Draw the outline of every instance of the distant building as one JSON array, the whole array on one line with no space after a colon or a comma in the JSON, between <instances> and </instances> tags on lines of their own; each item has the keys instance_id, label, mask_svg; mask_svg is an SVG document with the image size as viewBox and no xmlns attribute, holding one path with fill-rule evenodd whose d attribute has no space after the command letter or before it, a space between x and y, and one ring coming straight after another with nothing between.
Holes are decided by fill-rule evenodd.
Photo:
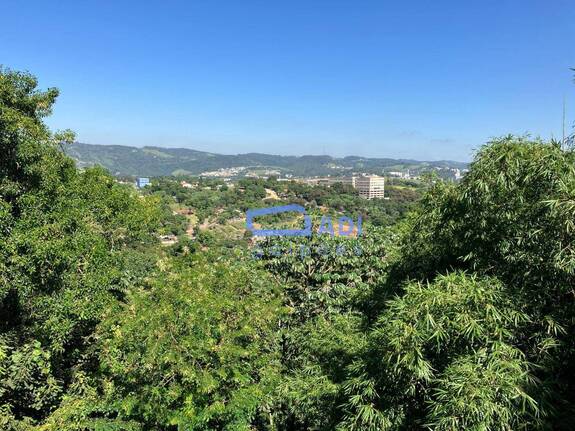
<instances>
[{"instance_id":1,"label":"distant building","mask_svg":"<svg viewBox=\"0 0 575 431\"><path fill-rule=\"evenodd\" d=\"M140 188L142 188L151 185L150 180L151 179L147 178L143 177L144 178L137 178L136 183L137 187Z\"/></svg>"},{"instance_id":2,"label":"distant building","mask_svg":"<svg viewBox=\"0 0 575 431\"><path fill-rule=\"evenodd\" d=\"M355 182L357 177L353 176L349 177L332 177L328 180L330 185L337 183L347 184L350 185L355 188Z\"/></svg>"},{"instance_id":3,"label":"distant building","mask_svg":"<svg viewBox=\"0 0 575 431\"><path fill-rule=\"evenodd\" d=\"M406 171L408 172L394 171L387 172L387 176L392 177L407 179L413 178L412 177L409 170Z\"/></svg>"},{"instance_id":4,"label":"distant building","mask_svg":"<svg viewBox=\"0 0 575 431\"><path fill-rule=\"evenodd\" d=\"M303 180L303 182L312 185L319 185L330 186L336 183L348 184L355 188L355 179L358 177L323 177L319 178L312 178Z\"/></svg>"},{"instance_id":5,"label":"distant building","mask_svg":"<svg viewBox=\"0 0 575 431\"><path fill-rule=\"evenodd\" d=\"M380 198L385 198L384 194L385 184L385 178L377 175L364 175L362 176L338 177L326 177L301 179L297 181L300 182L311 185L321 185L330 186L336 183L348 184L358 191L359 196L369 199Z\"/></svg>"},{"instance_id":6,"label":"distant building","mask_svg":"<svg viewBox=\"0 0 575 431\"><path fill-rule=\"evenodd\" d=\"M354 187L358 190L359 196L368 199L380 198L384 199L385 185L385 178L375 175L371 175L367 176L355 177L355 183Z\"/></svg>"}]
</instances>

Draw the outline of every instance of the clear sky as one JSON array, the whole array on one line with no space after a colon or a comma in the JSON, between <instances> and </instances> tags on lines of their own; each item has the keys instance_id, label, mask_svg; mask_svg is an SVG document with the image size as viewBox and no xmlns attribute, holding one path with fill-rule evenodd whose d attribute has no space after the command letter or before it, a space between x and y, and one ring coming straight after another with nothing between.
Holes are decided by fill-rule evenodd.
<instances>
[{"instance_id":1,"label":"clear sky","mask_svg":"<svg viewBox=\"0 0 575 431\"><path fill-rule=\"evenodd\" d=\"M72 128L82 143L173 146L223 153L263 152L278 154L318 154L469 160L474 149L491 137L511 133L561 137L562 101L566 97L568 120L575 121L575 87L569 67L575 67L575 4L573 0L471 1L342 1L336 0L242 1L78 1L4 1L0 7L0 65L37 74L42 87L57 86L62 92L49 126L55 129Z\"/></svg>"}]
</instances>

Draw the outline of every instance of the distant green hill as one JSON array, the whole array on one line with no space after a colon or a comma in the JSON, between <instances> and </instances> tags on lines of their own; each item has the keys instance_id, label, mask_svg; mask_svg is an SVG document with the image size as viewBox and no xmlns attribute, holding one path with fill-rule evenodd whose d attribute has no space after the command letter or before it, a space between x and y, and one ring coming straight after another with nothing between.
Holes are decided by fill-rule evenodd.
<instances>
[{"instance_id":1,"label":"distant green hill","mask_svg":"<svg viewBox=\"0 0 575 431\"><path fill-rule=\"evenodd\" d=\"M77 161L79 167L101 165L115 175L152 176L159 176L183 174L195 175L224 168L244 167L261 169L266 168L297 176L345 175L351 172L379 173L409 169L415 173L436 168L451 169L463 169L467 167L466 163L450 161L440 161L426 162L404 159L378 158L368 158L353 156L342 158L336 158L329 156L284 156L254 153L231 155L225 155L180 148L145 147L141 148L115 145L95 145L75 143L65 148L65 152Z\"/></svg>"}]
</instances>

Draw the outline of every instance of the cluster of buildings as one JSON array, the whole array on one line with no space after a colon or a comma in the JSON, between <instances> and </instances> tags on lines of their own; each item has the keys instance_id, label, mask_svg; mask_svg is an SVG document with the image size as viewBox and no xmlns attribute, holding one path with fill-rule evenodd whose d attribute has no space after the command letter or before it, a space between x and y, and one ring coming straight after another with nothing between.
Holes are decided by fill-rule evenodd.
<instances>
[{"instance_id":1,"label":"cluster of buildings","mask_svg":"<svg viewBox=\"0 0 575 431\"><path fill-rule=\"evenodd\" d=\"M410 173L409 169L408 168L407 172L396 171L392 171L388 172L387 173L388 176L396 178L409 179L413 179L416 177L411 174Z\"/></svg>"},{"instance_id":2,"label":"cluster of buildings","mask_svg":"<svg viewBox=\"0 0 575 431\"><path fill-rule=\"evenodd\" d=\"M281 171L273 169L268 169L260 170L262 169L258 170L253 170L245 172L245 177L250 178L267 178L271 176L277 176L281 175Z\"/></svg>"},{"instance_id":3,"label":"cluster of buildings","mask_svg":"<svg viewBox=\"0 0 575 431\"><path fill-rule=\"evenodd\" d=\"M430 168L422 172L435 171L442 178L449 180L459 181L468 170L469 169L462 169L447 167L436 167L432 169ZM413 171L407 170L405 171L394 171L386 172L387 176L395 178L408 179L412 179L416 180L420 179L421 169Z\"/></svg>"},{"instance_id":4,"label":"cluster of buildings","mask_svg":"<svg viewBox=\"0 0 575 431\"><path fill-rule=\"evenodd\" d=\"M223 168L213 171L209 171L203 172L198 176L203 177L214 177L218 178L233 177L238 175L249 168L245 166L238 166L240 167Z\"/></svg>"},{"instance_id":5,"label":"cluster of buildings","mask_svg":"<svg viewBox=\"0 0 575 431\"><path fill-rule=\"evenodd\" d=\"M281 175L281 171L276 169L269 169L261 167L256 167L238 166L240 167L223 168L213 171L206 171L199 174L200 177L204 177L221 178L227 181L234 177L243 176L247 178L266 178L270 176L277 176Z\"/></svg>"},{"instance_id":6,"label":"cluster of buildings","mask_svg":"<svg viewBox=\"0 0 575 431\"><path fill-rule=\"evenodd\" d=\"M323 185L330 186L336 183L348 184L358 191L359 196L368 199L385 199L385 178L377 175L361 175L363 176L339 177L335 177L315 178L303 180L306 184L315 185Z\"/></svg>"}]
</instances>

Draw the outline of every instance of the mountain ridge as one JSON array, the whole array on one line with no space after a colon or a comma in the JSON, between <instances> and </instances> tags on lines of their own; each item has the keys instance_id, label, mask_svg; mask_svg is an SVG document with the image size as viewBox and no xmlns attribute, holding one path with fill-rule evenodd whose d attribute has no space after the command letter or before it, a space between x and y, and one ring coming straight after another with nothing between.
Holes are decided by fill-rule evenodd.
<instances>
[{"instance_id":1,"label":"mountain ridge","mask_svg":"<svg viewBox=\"0 0 575 431\"><path fill-rule=\"evenodd\" d=\"M65 153L74 159L80 168L96 165L102 166L117 176L159 176L183 174L188 175L199 175L203 173L232 168L268 168L277 170L281 174L290 174L294 176L337 175L359 171L367 173L379 174L396 170L402 171L408 169L416 172L435 169L467 169L467 163L448 160L432 161L422 161L411 159L376 158L351 155L339 158L327 155L315 155L289 156L260 153L247 153L231 155L214 153L187 148L176 148L152 146L136 147L132 146L91 144L76 142L64 148Z\"/></svg>"}]
</instances>

